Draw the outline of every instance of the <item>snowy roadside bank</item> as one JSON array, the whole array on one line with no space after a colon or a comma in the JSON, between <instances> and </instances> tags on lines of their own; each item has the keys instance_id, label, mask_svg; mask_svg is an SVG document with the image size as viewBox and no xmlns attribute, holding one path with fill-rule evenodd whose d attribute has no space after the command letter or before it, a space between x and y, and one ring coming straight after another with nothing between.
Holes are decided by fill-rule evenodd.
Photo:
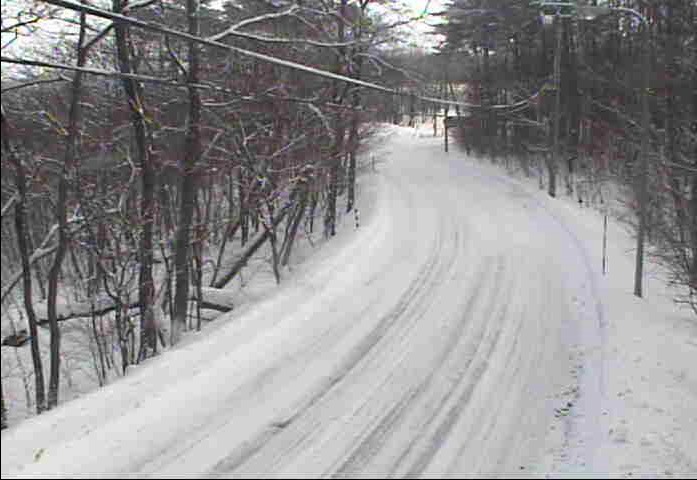
<instances>
[{"instance_id":1,"label":"snowy roadside bank","mask_svg":"<svg viewBox=\"0 0 697 480\"><path fill-rule=\"evenodd\" d=\"M573 197L560 196L554 200L537 187L537 179L508 173L500 166L492 165L488 159L466 159L483 171L519 188L568 228L573 238L582 243L588 253L596 283L603 323L600 344L582 346L571 353L577 366L575 374L588 383L590 376L602 375L602 416L600 420L601 433L595 445L583 445L587 423L599 420L584 417L584 413L573 407L561 414L569 419L570 444L549 459L549 467L559 475L590 474L588 466L570 464L579 450L594 449L596 461L606 470L595 474L607 473L611 477L634 478L697 478L697 335L697 319L689 308L674 303L675 292L667 284L667 274L655 261L648 259L645 265L644 299L639 299L632 294L635 242L627 227L613 218L609 219L607 247L607 274L602 274L603 213L598 210L579 205ZM455 148L452 155L466 156ZM438 145L441 140L426 140ZM592 371L583 371L593 364Z\"/></svg>"}]
</instances>

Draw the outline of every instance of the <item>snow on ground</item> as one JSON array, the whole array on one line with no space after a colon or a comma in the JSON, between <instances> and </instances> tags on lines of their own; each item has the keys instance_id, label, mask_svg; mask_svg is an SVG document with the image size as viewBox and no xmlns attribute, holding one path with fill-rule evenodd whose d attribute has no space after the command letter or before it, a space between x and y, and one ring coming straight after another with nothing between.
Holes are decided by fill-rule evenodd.
<instances>
[{"instance_id":1,"label":"snow on ground","mask_svg":"<svg viewBox=\"0 0 697 480\"><path fill-rule=\"evenodd\" d=\"M513 179L497 168L454 151L443 154L440 141L406 128L389 127L390 138L382 147L378 174L361 178L361 228L347 228L298 266L278 289L219 318L202 334L135 369L125 378L2 432L2 476L191 476L234 477L257 476L535 476L697 476L697 324L692 313L674 307L658 273L647 279L647 299L632 297L632 238L612 222L609 235L609 274L600 274L601 216L563 199L552 200L530 183Z\"/></svg>"},{"instance_id":2,"label":"snow on ground","mask_svg":"<svg viewBox=\"0 0 697 480\"><path fill-rule=\"evenodd\" d=\"M61 355L60 402L68 402L99 387L100 362L91 319L91 305L85 298L83 285L69 289L59 296L57 304L59 318L80 314L80 318L60 322L61 332ZM271 248L267 243L256 252L241 271L228 284L225 289L203 288L204 299L223 307L240 308L248 304L260 301L276 288L276 280L273 273ZM34 383L31 352L28 343L22 348L2 348L2 377L4 398L10 426L35 415ZM327 242L322 233L323 215L317 208L313 231L306 227L299 229L288 266L280 269L283 283L287 275L291 275L295 265L316 254ZM104 343L107 384L122 376L118 336L113 313L108 313L103 317L98 317L97 324ZM2 314L2 339L27 327L21 299L12 296ZM389 132L379 130L370 134L364 148L370 148L371 152L363 161L362 169L372 171L371 157L379 160L381 146ZM220 272L226 272L237 260L242 249L239 232L234 239L228 242L221 264ZM345 214L344 204L340 200L337 218L339 236L350 235L355 227L354 214ZM38 329L38 338L45 374L48 374L50 346L48 325ZM217 259L217 251L204 251L203 284L207 285L213 274L213 265ZM221 310L204 308L200 311L204 329L217 328L218 324L205 325L221 316ZM367 184L361 188L362 201L369 206L375 198L374 184ZM40 321L47 318L47 302L43 300L34 304L35 311ZM106 310L115 303L106 296L96 299L95 310ZM169 321L157 308L155 314L168 340ZM160 285L165 281L165 272L161 263L154 271L156 283ZM131 282L132 298L137 298L136 275ZM191 329L196 325L195 311L192 307L189 322ZM138 325L135 321L134 337L138 336ZM132 308L130 312L137 316L137 308ZM257 235L252 228L251 239ZM184 342L191 341L185 335ZM156 258L161 256L157 250Z\"/></svg>"},{"instance_id":3,"label":"snow on ground","mask_svg":"<svg viewBox=\"0 0 697 480\"><path fill-rule=\"evenodd\" d=\"M628 215L616 198L597 210L581 206L571 197L550 198L537 188L537 179L526 179L521 174L517 180L506 179L522 189L568 230L575 241L583 244L593 268L599 315L599 336L590 345L581 343L572 346L573 374L582 380L581 386L600 377L602 383L594 388L600 395L602 417L593 419L581 408L571 408L559 416L568 417L566 428L570 431L564 448L559 450L560 460L551 463L552 469L560 473L590 471L580 458L574 458L587 440L577 431L584 429L587 422L600 420L600 436L591 442L596 464L611 476L633 478L677 477L697 478L697 345L697 319L689 308L680 308L672 301L677 292L667 286L668 273L649 259L645 264L644 299L638 299L633 294L635 239L623 222L610 217L608 231L608 273L602 276L602 254L603 212L608 210L615 214ZM503 176L502 169L486 160L478 159L478 167L492 176Z\"/></svg>"},{"instance_id":4,"label":"snow on ground","mask_svg":"<svg viewBox=\"0 0 697 480\"><path fill-rule=\"evenodd\" d=\"M667 275L654 263L647 261L643 300L633 296L635 240L621 224L609 219L608 274L597 276L601 269L602 217L597 211L581 208L570 199L562 201L549 199L540 193L541 199L550 211L565 222L579 240L589 247L595 266L600 304L604 325L599 352L589 352L597 357L594 364L601 364L604 378L602 403L601 432L595 455L605 463L607 473L625 477L697 477L697 357L697 319L690 310L677 308L672 299L676 294L666 286ZM571 411L571 423L585 422L584 411ZM588 367L577 354L578 365L583 369Z\"/></svg>"}]
</instances>

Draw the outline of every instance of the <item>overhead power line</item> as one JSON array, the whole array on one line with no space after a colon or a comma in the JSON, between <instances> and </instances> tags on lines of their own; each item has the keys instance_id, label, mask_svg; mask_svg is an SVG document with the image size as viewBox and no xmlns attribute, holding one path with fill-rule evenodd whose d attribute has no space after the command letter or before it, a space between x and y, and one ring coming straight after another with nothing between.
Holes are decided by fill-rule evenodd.
<instances>
[{"instance_id":1,"label":"overhead power line","mask_svg":"<svg viewBox=\"0 0 697 480\"><path fill-rule=\"evenodd\" d=\"M124 78L141 82L162 84L175 87L205 89L220 90L226 90L209 84L201 83L192 84L164 78L147 75L109 71L95 68L73 66L59 63L30 59L1 56L0 61L3 63L8 63L33 67L38 67L79 72L100 76L112 78ZM1 90L3 93L16 88L14 85Z\"/></svg>"},{"instance_id":2,"label":"overhead power line","mask_svg":"<svg viewBox=\"0 0 697 480\"><path fill-rule=\"evenodd\" d=\"M392 95L409 96L421 101L437 104L461 107L474 110L490 110L503 111L520 108L528 104L532 97L513 104L493 105L489 106L416 95L401 91L381 85L345 76L295 62L281 59L268 55L193 35L153 22L145 21L84 4L78 4L68 0L38 0L44 3L80 12L109 20L129 24L153 32L163 34L204 45L230 51L271 64L304 72L313 75L344 82Z\"/></svg>"},{"instance_id":3,"label":"overhead power line","mask_svg":"<svg viewBox=\"0 0 697 480\"><path fill-rule=\"evenodd\" d=\"M245 102L262 102L271 100L295 103L301 103L341 110L346 110L358 112L378 112L378 110L365 107L353 107L348 105L325 101L318 98L308 98L274 95L268 92L264 92L254 96L245 95L240 92L209 83L188 83L160 77L131 73L126 73L101 69L77 66L31 59L0 56L0 62L26 66L78 72L109 78L124 78L145 83L153 83L177 88L186 89L192 88L211 91L234 96L236 101ZM51 83L70 80L66 77L61 77L56 79L40 80L13 85L3 88L0 92L5 93L10 91L41 84ZM216 106L209 103L208 106Z\"/></svg>"}]
</instances>

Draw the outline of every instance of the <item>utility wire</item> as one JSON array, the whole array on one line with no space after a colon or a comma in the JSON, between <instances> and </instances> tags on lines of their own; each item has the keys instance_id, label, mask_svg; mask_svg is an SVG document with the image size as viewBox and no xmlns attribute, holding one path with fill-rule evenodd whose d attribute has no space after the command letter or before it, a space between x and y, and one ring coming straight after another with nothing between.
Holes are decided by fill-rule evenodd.
<instances>
[{"instance_id":1,"label":"utility wire","mask_svg":"<svg viewBox=\"0 0 697 480\"><path fill-rule=\"evenodd\" d=\"M511 108L515 109L527 105L531 99L537 96L539 92L532 97L513 104L494 105L488 106L415 95L377 84L353 78L264 54L193 35L164 26L154 22L145 21L84 4L78 4L68 0L38 0L44 3L84 13L117 22L125 23L157 33L168 35L201 44L226 50L269 63L283 67L301 71L317 76L337 80L393 95L406 96L412 96L419 100L436 104L456 106L474 110L499 110L504 111Z\"/></svg>"},{"instance_id":2,"label":"utility wire","mask_svg":"<svg viewBox=\"0 0 697 480\"><path fill-rule=\"evenodd\" d=\"M5 63L9 63L33 67L38 67L78 72L110 78L125 78L146 83L154 83L183 89L194 88L222 93L234 96L236 101L247 102L281 101L295 103L302 103L342 110L378 113L380 110L363 107L353 107L346 105L323 101L318 98L307 98L273 95L265 92L255 96L244 95L239 92L208 83L189 83L153 76L121 72L85 67L80 67L64 64L30 59L6 57L2 56L0 60ZM2 93L43 83L51 83L59 81L68 81L67 77L42 81L30 82L12 86L2 89ZM218 104L208 102L208 106L225 106L222 102Z\"/></svg>"}]
</instances>

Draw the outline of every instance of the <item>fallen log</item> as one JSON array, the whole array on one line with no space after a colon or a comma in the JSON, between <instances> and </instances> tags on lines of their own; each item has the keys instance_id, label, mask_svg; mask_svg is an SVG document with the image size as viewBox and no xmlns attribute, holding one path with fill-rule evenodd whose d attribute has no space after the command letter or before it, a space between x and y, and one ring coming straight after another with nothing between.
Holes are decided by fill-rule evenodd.
<instances>
[{"instance_id":1,"label":"fallen log","mask_svg":"<svg viewBox=\"0 0 697 480\"><path fill-rule=\"evenodd\" d=\"M258 249L271 237L271 231L276 228L285 217L290 209L291 205L288 205L280 211L278 215L273 219L271 227L263 229L249 246L238 258L234 263L228 272L219 279L213 284L213 288L221 289L233 279L247 263Z\"/></svg>"},{"instance_id":2,"label":"fallen log","mask_svg":"<svg viewBox=\"0 0 697 480\"><path fill-rule=\"evenodd\" d=\"M94 307L92 311L92 304L86 301L78 302L67 302L62 298L56 306L56 315L58 321L62 321L80 318L87 318L91 317L93 313L99 316L104 315L116 309L116 303L109 297L101 297L95 300ZM47 302L43 301L35 305L35 309L38 325L48 325ZM139 305L137 301L133 301L127 307L128 309L137 308Z\"/></svg>"},{"instance_id":3,"label":"fallen log","mask_svg":"<svg viewBox=\"0 0 697 480\"><path fill-rule=\"evenodd\" d=\"M58 321L62 321L81 318L90 318L93 313L98 316L104 315L113 311L117 308L116 302L110 297L104 296L95 300L93 311L90 301L68 302L64 299L60 299L57 305L57 317ZM215 288L204 287L202 290L203 296L201 304L201 308L217 311L223 313L231 311L234 307L233 303L228 292ZM47 303L44 301L36 304L35 309L38 325L48 325ZM139 307L139 303L135 300L127 305L127 309L135 309ZM191 300L199 300L192 294Z\"/></svg>"},{"instance_id":4,"label":"fallen log","mask_svg":"<svg viewBox=\"0 0 697 480\"><path fill-rule=\"evenodd\" d=\"M230 311L235 307L230 297L230 292L218 288L206 287L201 288L203 298L200 303L200 307L203 309L215 310L224 313ZM194 292L192 292L191 297L192 300L198 301Z\"/></svg>"}]
</instances>

